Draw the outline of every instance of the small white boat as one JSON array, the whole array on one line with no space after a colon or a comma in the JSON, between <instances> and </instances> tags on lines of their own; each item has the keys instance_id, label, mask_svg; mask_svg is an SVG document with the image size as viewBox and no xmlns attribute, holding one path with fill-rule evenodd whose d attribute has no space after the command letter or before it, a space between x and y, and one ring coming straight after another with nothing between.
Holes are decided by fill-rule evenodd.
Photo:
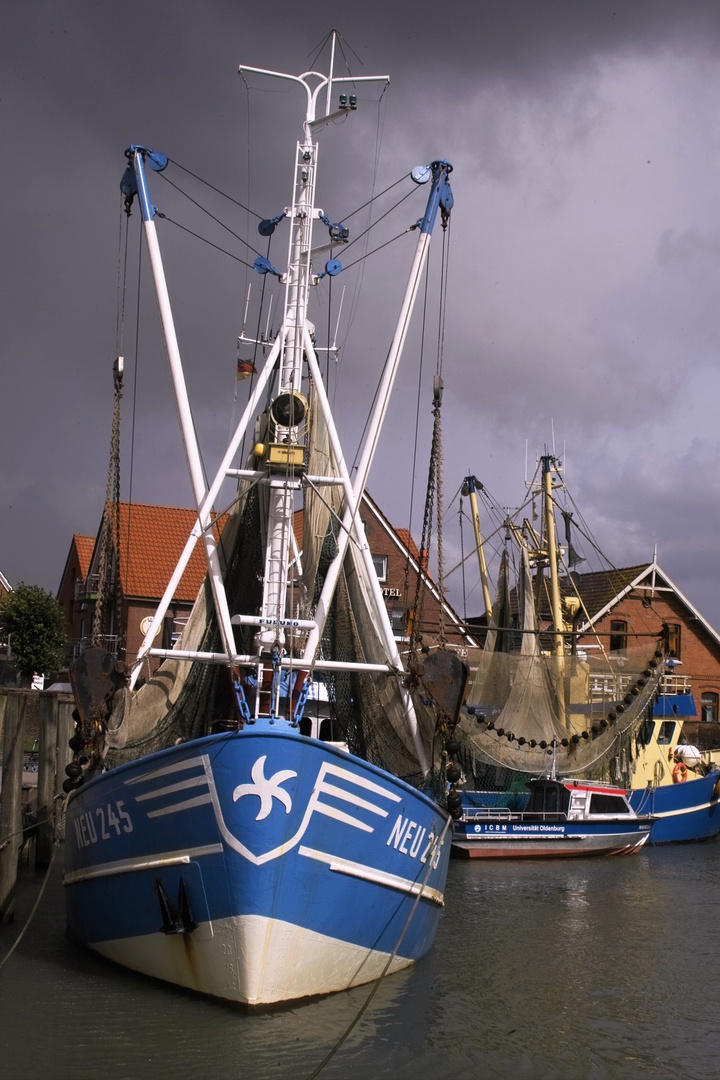
<instances>
[{"instance_id":1,"label":"small white boat","mask_svg":"<svg viewBox=\"0 0 720 1080\"><path fill-rule=\"evenodd\" d=\"M630 854L638 851L649 838L653 820L652 815L639 815L631 808L625 789L598 782L570 779L538 778L527 783L530 792L525 809L512 809L509 798L505 806L481 805L492 801L492 793L463 792L463 816L454 825L451 855L464 858L527 858Z\"/></svg>"}]
</instances>

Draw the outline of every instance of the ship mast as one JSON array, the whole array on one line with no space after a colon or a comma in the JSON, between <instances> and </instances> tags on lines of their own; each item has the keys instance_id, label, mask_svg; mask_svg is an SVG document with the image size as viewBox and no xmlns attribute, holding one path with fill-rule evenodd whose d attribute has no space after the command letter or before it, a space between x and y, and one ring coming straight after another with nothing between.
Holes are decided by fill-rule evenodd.
<instances>
[{"instance_id":1,"label":"ship mast","mask_svg":"<svg viewBox=\"0 0 720 1080\"><path fill-rule=\"evenodd\" d=\"M292 205L276 218L260 224L261 232L269 236L280 219L289 217L291 224L287 272L280 276L266 260L258 259L254 267L262 273L275 273L285 285L283 319L280 334L280 374L277 394L270 411L270 421L276 425L276 435L289 445L286 458L278 445L271 447L268 464L277 471L271 478L267 545L260 627L254 643L260 654L279 654L286 644L285 621L288 586L288 566L294 508L294 493L302 486L299 477L293 475L294 467L301 464L302 452L298 444L306 417L307 403L301 393L303 362L307 361L310 374L320 387L321 381L307 320L310 287L327 274L333 276L342 269L338 261L330 260L319 274L313 268L313 226L318 219L328 226L331 241L342 242L348 234L340 224L333 224L315 203L318 150L316 135L321 128L355 110L357 102L354 94L341 93L338 108L332 111L332 88L364 82L389 82L388 76L334 77L334 63L337 32L332 30L330 74L326 76L312 70L299 76L242 65L239 72L274 77L301 85L306 93L306 115L303 127L303 138L296 144ZM330 433L336 455L344 465L341 449L333 426ZM317 116L318 102L323 89L326 93L324 114ZM343 468L346 500L352 491L349 475ZM329 405L323 400L323 412L329 415Z\"/></svg>"},{"instance_id":2,"label":"ship mast","mask_svg":"<svg viewBox=\"0 0 720 1080\"><path fill-rule=\"evenodd\" d=\"M490 593L489 577L481 529L477 493L483 486L475 476L467 476L464 481L462 491L468 497L471 510L483 597L488 628L492 623L492 601Z\"/></svg>"},{"instance_id":3,"label":"ship mast","mask_svg":"<svg viewBox=\"0 0 720 1080\"><path fill-rule=\"evenodd\" d=\"M330 111L333 90L355 90L358 83L389 82L387 76L335 76L333 71L335 39L334 33L330 75L309 71L298 76L241 65L239 73L269 76L302 85L307 99L302 139L295 146L292 205L259 225L261 235L269 237L283 218L290 218L287 270L282 274L262 255L254 263L258 273L275 275L284 286L282 323L213 481L205 485L163 273L145 175L145 163L158 170L167 166L167 158L144 147L131 147L127 153L129 164L122 186L129 204L138 193L166 338L167 349L197 510L197 521L142 644L131 677L133 686L146 655L203 661L232 667L255 666L259 690L266 667L272 667L275 700L279 693L278 669L329 670L339 667L378 672L401 671L403 667L359 514L359 509L400 360L438 211L446 223L454 202L448 178L453 166L441 159L413 170L411 179L430 188L424 216L415 224L420 234L397 325L369 421L354 479L345 460L320 370L307 314L310 289L326 275L336 276L343 268L335 257L319 268L319 254L347 241L346 227L332 221L314 204L318 155L316 135L322 127L356 110L356 94L340 92L338 109ZM337 470L335 476L306 477L316 485L340 483L344 498L337 554L326 575L314 617L306 620L293 619L288 604L295 495L301 488L305 471L308 403L301 391L305 363L315 388ZM263 483L268 493L266 551L260 612L230 615L211 526L212 508L226 477ZM388 662L347 664L318 657L325 622L351 535L364 567L369 588L373 620L384 643ZM201 539L204 546L221 635L222 653L153 648L153 640L196 544ZM254 468L233 468L234 455L270 393L267 436L253 448ZM423 771L428 768L409 691L400 686L408 729ZM237 654L232 624L256 628L252 653ZM313 250L313 231L316 221L328 227L330 242ZM306 636L303 655L297 655L292 647L295 630ZM321 91L327 91L324 114L316 116ZM269 719L275 721L275 702L271 701ZM260 696L256 695L256 719Z\"/></svg>"},{"instance_id":4,"label":"ship mast","mask_svg":"<svg viewBox=\"0 0 720 1080\"><path fill-rule=\"evenodd\" d=\"M557 540L554 510L552 475L556 467L556 459L546 454L541 460L542 464L543 490L544 500L545 528L550 574L550 601L554 635L554 646L553 650L556 656L564 656L564 639L563 634L564 626L559 585L558 566Z\"/></svg>"}]
</instances>

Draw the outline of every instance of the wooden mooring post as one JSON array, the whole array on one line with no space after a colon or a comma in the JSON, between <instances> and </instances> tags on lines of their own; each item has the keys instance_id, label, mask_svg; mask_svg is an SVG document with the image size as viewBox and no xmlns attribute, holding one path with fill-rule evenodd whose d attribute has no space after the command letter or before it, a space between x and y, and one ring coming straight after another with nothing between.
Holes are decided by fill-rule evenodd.
<instances>
[{"instance_id":1,"label":"wooden mooring post","mask_svg":"<svg viewBox=\"0 0 720 1080\"><path fill-rule=\"evenodd\" d=\"M68 743L75 729L72 713L74 702L70 694L54 691L33 691L4 688L0 696L0 717L3 740L2 781L0 792L0 922L11 921L14 916L18 863L23 840L35 839L35 866L47 866L52 858L54 844L59 838L59 815L62 810L63 783L66 778L65 767L74 757ZM27 703L31 693L38 701L38 748L35 798L23 807L23 798L34 791L32 785L24 788L23 783L32 780L33 773L24 774L25 758L24 749L25 723ZM32 821L33 812L36 824L30 834L22 830ZM30 811L24 818L23 809Z\"/></svg>"},{"instance_id":2,"label":"wooden mooring post","mask_svg":"<svg viewBox=\"0 0 720 1080\"><path fill-rule=\"evenodd\" d=\"M58 829L58 814L62 805L58 798L63 794L63 783L66 778L65 767L72 760L73 754L68 741L73 735L75 727L72 715L74 704L72 696L61 692L44 691L40 693L38 780L37 795L37 830L35 859L36 865L46 866L50 861Z\"/></svg>"},{"instance_id":3,"label":"wooden mooring post","mask_svg":"<svg viewBox=\"0 0 720 1080\"><path fill-rule=\"evenodd\" d=\"M22 842L22 777L24 760L23 745L25 711L27 696L24 692L7 689L3 722L3 743L2 788L0 792L0 922L7 922L14 919L19 849Z\"/></svg>"}]
</instances>

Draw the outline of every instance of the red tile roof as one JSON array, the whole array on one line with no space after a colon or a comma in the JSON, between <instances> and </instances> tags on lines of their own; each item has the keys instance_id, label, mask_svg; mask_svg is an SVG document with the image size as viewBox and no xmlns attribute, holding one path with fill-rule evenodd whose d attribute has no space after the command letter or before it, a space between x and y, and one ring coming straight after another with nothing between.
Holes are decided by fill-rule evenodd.
<instances>
[{"instance_id":1,"label":"red tile roof","mask_svg":"<svg viewBox=\"0 0 720 1080\"><path fill-rule=\"evenodd\" d=\"M120 503L120 567L122 590L125 597L145 598L157 600L162 596L196 520L195 511L185 508ZM176 601L193 603L196 598L205 575L205 560L202 546L198 541L174 596ZM418 548L407 529L396 529L396 533L402 545L409 547L412 557L418 559ZM293 517L293 526L299 549L302 550L303 510L297 510ZM95 539L75 536L75 540L80 556L80 547L76 541L88 541L92 553ZM226 515L220 519L220 529L225 525Z\"/></svg>"},{"instance_id":2,"label":"red tile roof","mask_svg":"<svg viewBox=\"0 0 720 1080\"><path fill-rule=\"evenodd\" d=\"M82 580L86 580L89 572L93 553L95 545L95 537L73 534L73 543L76 550L79 569Z\"/></svg>"},{"instance_id":3,"label":"red tile roof","mask_svg":"<svg viewBox=\"0 0 720 1080\"><path fill-rule=\"evenodd\" d=\"M408 529L402 528L395 528L394 530L404 547L409 551L410 555L414 560L419 561L420 554L415 541Z\"/></svg>"},{"instance_id":4,"label":"red tile roof","mask_svg":"<svg viewBox=\"0 0 720 1080\"><path fill-rule=\"evenodd\" d=\"M196 513L191 509L134 504L120 503L120 568L122 588L125 597L151 598L157 600L162 596L179 559L196 520ZM193 603L203 582L206 566L202 544L197 542L173 599ZM221 528L225 521L225 516L221 521Z\"/></svg>"},{"instance_id":5,"label":"red tile roof","mask_svg":"<svg viewBox=\"0 0 720 1080\"><path fill-rule=\"evenodd\" d=\"M408 551L410 555L415 561L419 561L419 550L409 530L404 528L396 528L387 521L388 527L394 532L403 548ZM303 535L304 513L303 509L299 509L294 512L293 519L293 529L299 550L302 551L303 543ZM365 498L373 507L380 514L379 509L366 493Z\"/></svg>"}]
</instances>

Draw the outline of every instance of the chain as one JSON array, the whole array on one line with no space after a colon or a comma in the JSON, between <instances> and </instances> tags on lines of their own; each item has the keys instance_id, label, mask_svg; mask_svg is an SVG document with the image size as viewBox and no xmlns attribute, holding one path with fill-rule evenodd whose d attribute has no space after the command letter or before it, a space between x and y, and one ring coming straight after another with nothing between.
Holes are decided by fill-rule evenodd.
<instances>
[{"instance_id":1,"label":"chain","mask_svg":"<svg viewBox=\"0 0 720 1080\"><path fill-rule=\"evenodd\" d=\"M120 578L120 527L119 512L120 490L120 404L122 397L122 366L116 361L114 379L114 404L111 437L110 457L98 568L98 591L93 618L92 635L92 645L98 647L102 645L103 632L108 618L107 608L112 597L115 602L115 620L118 631L122 632L122 594ZM118 648L125 644L118 638Z\"/></svg>"},{"instance_id":2,"label":"chain","mask_svg":"<svg viewBox=\"0 0 720 1080\"><path fill-rule=\"evenodd\" d=\"M442 380L436 375L434 390L433 414L434 420L420 553L420 564L413 607L412 628L410 647L410 657L416 661L422 638L420 629L426 585L426 581L429 576L429 554L434 512L437 505L437 541L438 587L440 598L438 639L441 646L445 646L444 587L443 581L444 569L444 561L442 537L442 443L441 420Z\"/></svg>"}]
</instances>

